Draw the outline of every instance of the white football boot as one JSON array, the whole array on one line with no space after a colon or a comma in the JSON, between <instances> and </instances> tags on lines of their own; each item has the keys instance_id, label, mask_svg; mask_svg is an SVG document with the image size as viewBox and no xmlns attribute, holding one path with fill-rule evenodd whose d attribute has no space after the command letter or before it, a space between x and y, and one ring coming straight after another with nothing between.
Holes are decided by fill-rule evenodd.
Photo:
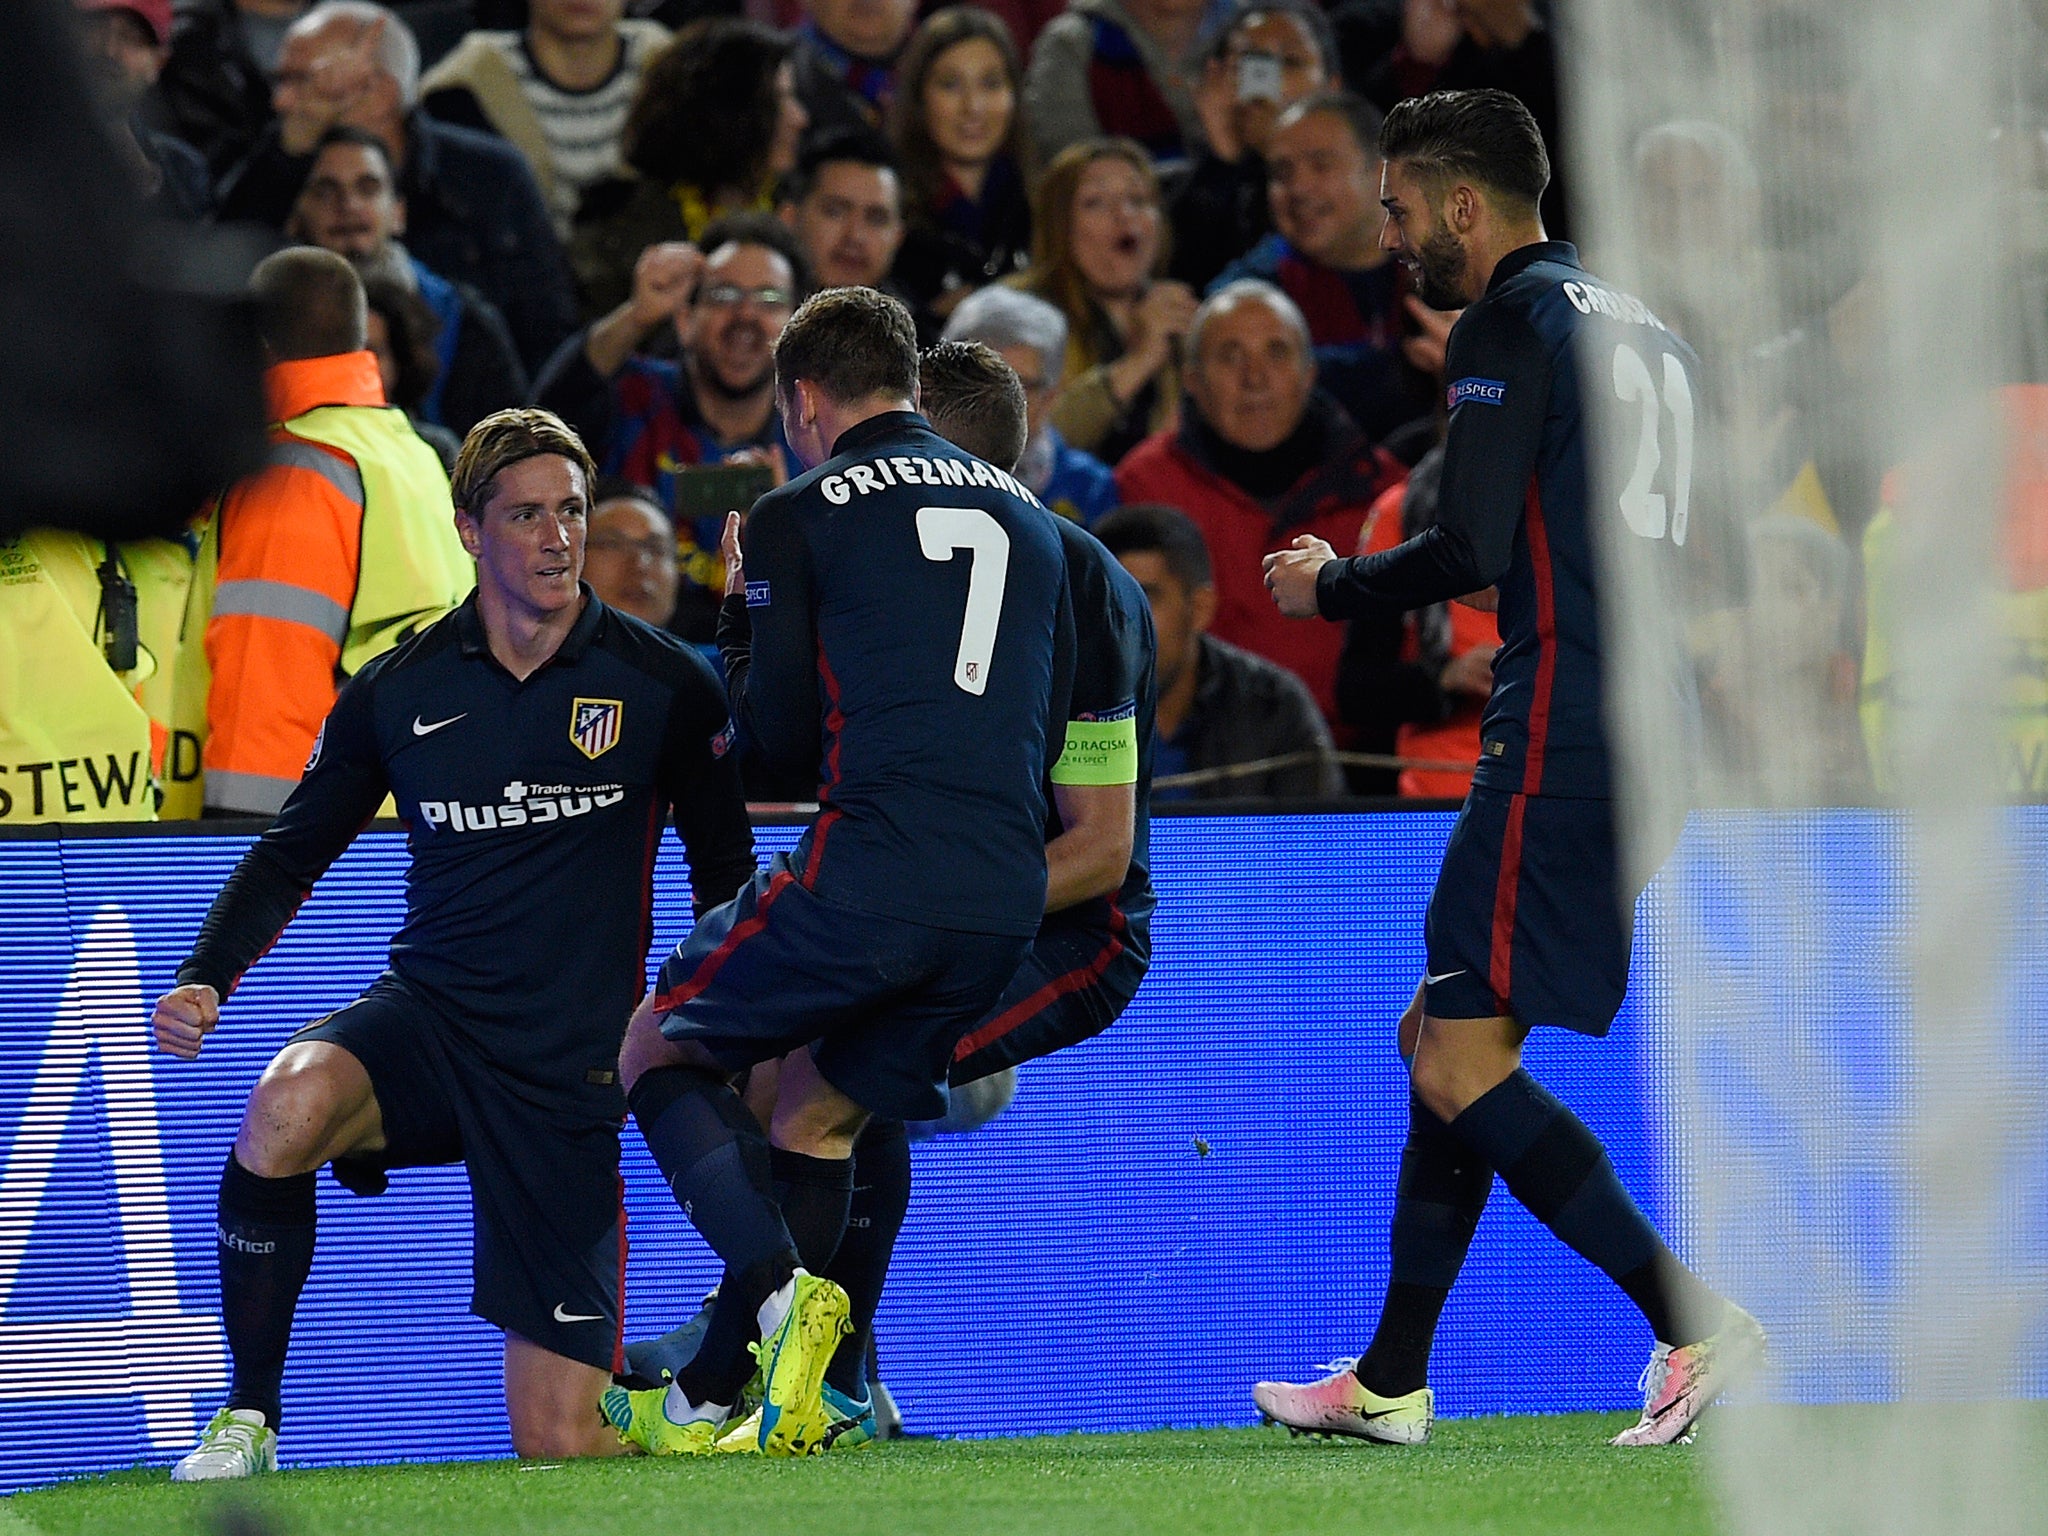
<instances>
[{"instance_id":1,"label":"white football boot","mask_svg":"<svg viewBox=\"0 0 2048 1536\"><path fill-rule=\"evenodd\" d=\"M192 1482L240 1479L275 1471L277 1436L259 1410L224 1408L215 1415L202 1434L198 1446L177 1463L170 1474L173 1482Z\"/></svg>"}]
</instances>

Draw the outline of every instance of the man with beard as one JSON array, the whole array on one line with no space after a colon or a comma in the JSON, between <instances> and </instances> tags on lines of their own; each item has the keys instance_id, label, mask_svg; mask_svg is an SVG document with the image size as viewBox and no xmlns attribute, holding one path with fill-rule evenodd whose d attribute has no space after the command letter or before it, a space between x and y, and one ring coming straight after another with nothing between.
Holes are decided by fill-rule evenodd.
<instances>
[{"instance_id":1,"label":"man with beard","mask_svg":"<svg viewBox=\"0 0 2048 1536\"><path fill-rule=\"evenodd\" d=\"M808 293L808 276L800 248L787 226L770 215L741 215L712 221L700 245L668 241L646 248L636 263L632 293L626 301L562 345L535 385L538 402L568 420L595 449L601 471L651 489L664 507L676 508L677 475L695 466L740 462L764 464L779 484L791 466L774 402L773 347L794 309ZM710 640L725 583L720 545L724 509L679 520L677 530L682 574L675 630L693 640ZM682 356L664 357L637 350L667 326Z\"/></svg>"},{"instance_id":2,"label":"man with beard","mask_svg":"<svg viewBox=\"0 0 2048 1536\"><path fill-rule=\"evenodd\" d=\"M1632 913L1651 860L1620 857L1607 742L1596 519L1616 519L1647 542L1639 567L1675 594L1712 567L1725 526L1709 496L1691 506L1699 368L1692 351L1638 300L1589 276L1571 244L1548 240L1537 208L1550 172L1537 122L1515 97L1487 90L1435 93L1396 106L1382 129L1384 244L1417 275L1424 303L1465 310L1448 343L1449 418L1436 523L1393 549L1345 560L1312 535L1265 559L1266 583L1283 614L1339 620L1417 608L1497 586L1500 639L1473 786L1451 836L1426 920L1427 971L1397 1035L1411 1078L1408 1127L1391 1224L1391 1273L1375 1338L1360 1358L1313 1385L1257 1384L1260 1411L1293 1429L1411 1446L1428 1440L1434 1415L1427 1365L1437 1322L1498 1172L1510 1192L1561 1239L1614 1280L1643 1314L1654 1340L1640 1421L1614 1438L1620 1447L1672 1444L1758 1361L1764 1338L1754 1318L1712 1292L1676 1259L1622 1185L1598 1137L1521 1067L1521 1045L1535 1024L1604 1037L1627 988ZM1687 699L1693 691L1683 623L1674 603L1665 626L1628 633L1631 661Z\"/></svg>"},{"instance_id":3,"label":"man with beard","mask_svg":"<svg viewBox=\"0 0 2048 1536\"><path fill-rule=\"evenodd\" d=\"M143 123L135 113L168 61L172 14L171 0L73 0L81 16L81 39L94 99L105 128L128 169L146 209L157 216L185 220L203 219L211 212L213 197L205 162L194 148Z\"/></svg>"},{"instance_id":4,"label":"man with beard","mask_svg":"<svg viewBox=\"0 0 2048 1536\"><path fill-rule=\"evenodd\" d=\"M419 297L439 325L432 345L439 371L417 412L424 420L463 435L484 416L524 401L530 384L501 312L473 286L448 279L420 262L401 241L407 215L386 144L367 130L343 126L329 130L317 148L286 233L346 257L365 281L385 276Z\"/></svg>"}]
</instances>

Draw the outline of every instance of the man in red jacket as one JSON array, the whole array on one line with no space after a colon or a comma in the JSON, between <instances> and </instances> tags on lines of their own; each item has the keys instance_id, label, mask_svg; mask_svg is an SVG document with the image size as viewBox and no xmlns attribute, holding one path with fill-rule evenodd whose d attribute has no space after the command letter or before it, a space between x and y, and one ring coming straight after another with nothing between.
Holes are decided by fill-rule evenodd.
<instances>
[{"instance_id":1,"label":"man in red jacket","mask_svg":"<svg viewBox=\"0 0 2048 1536\"><path fill-rule=\"evenodd\" d=\"M1189 406L1178 429L1157 433L1129 452L1115 474L1122 503L1169 503L1185 512L1201 530L1210 550L1218 605L1210 633L1290 669L1305 681L1327 719L1336 722L1335 682L1342 628L1295 625L1279 616L1263 586L1261 558L1308 532L1340 548L1355 548L1373 501L1405 475L1400 463L1370 440L1332 399L1317 390L1315 364L1305 321L1292 300L1272 284L1248 279L1226 285L1199 308L1188 333L1185 384Z\"/></svg>"}]
</instances>

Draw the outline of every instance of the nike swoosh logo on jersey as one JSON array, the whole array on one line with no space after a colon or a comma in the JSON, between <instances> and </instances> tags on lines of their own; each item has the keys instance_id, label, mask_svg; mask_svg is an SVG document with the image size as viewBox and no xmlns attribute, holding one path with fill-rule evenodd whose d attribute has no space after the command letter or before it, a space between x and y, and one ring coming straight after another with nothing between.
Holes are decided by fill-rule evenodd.
<instances>
[{"instance_id":1,"label":"nike swoosh logo on jersey","mask_svg":"<svg viewBox=\"0 0 2048 1536\"><path fill-rule=\"evenodd\" d=\"M417 737L424 737L467 716L466 712L430 724L424 723L417 714L412 724L412 732Z\"/></svg>"},{"instance_id":2,"label":"nike swoosh logo on jersey","mask_svg":"<svg viewBox=\"0 0 2048 1536\"><path fill-rule=\"evenodd\" d=\"M564 1309L564 1304L557 1304L553 1313L554 1320L560 1323L575 1323L587 1321L603 1321L603 1314L583 1315L569 1314Z\"/></svg>"},{"instance_id":3,"label":"nike swoosh logo on jersey","mask_svg":"<svg viewBox=\"0 0 2048 1536\"><path fill-rule=\"evenodd\" d=\"M1463 968L1449 972L1435 975L1426 973L1424 978L1425 984L1432 985L1446 981L1460 975L1466 974L1466 970Z\"/></svg>"}]
</instances>

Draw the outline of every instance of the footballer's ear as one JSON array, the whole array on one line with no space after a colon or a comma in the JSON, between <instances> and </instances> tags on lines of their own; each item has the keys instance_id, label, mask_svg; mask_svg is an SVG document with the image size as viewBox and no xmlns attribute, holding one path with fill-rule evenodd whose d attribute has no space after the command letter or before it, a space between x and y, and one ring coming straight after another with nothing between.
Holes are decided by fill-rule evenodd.
<instances>
[{"instance_id":1,"label":"footballer's ear","mask_svg":"<svg viewBox=\"0 0 2048 1536\"><path fill-rule=\"evenodd\" d=\"M1478 194L1469 184L1460 182L1452 185L1446 193L1444 216L1446 225L1457 234L1469 233L1478 216Z\"/></svg>"},{"instance_id":2,"label":"footballer's ear","mask_svg":"<svg viewBox=\"0 0 2048 1536\"><path fill-rule=\"evenodd\" d=\"M478 518L465 508L458 508L454 514L454 521L459 540L467 553L474 559L481 559L481 532Z\"/></svg>"}]
</instances>

